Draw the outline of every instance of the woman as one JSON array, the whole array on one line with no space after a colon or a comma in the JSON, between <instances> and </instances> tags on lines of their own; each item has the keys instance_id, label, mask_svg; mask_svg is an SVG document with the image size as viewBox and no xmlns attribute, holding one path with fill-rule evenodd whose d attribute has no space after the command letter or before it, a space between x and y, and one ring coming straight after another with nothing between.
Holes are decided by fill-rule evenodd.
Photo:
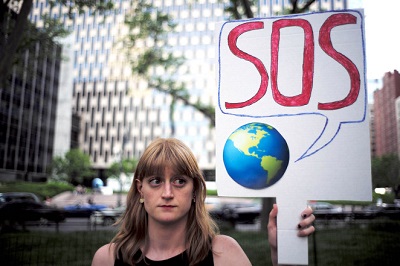
<instances>
[{"instance_id":1,"label":"woman","mask_svg":"<svg viewBox=\"0 0 400 266\"><path fill-rule=\"evenodd\" d=\"M251 264L243 250L233 238L218 234L218 228L209 215L205 207L206 188L204 179L194 156L188 147L177 139L171 138L167 139L157 139L148 146L138 163L134 176L134 180L127 197L127 206L126 211L119 222L120 227L117 234L110 243L100 248L96 253L92 261L92 266L115 265L237 265L243 266ZM273 263L277 265L276 224L277 208L275 205L269 216L269 239ZM314 227L310 226L314 220L311 209L306 209L303 213L303 219L299 226L299 236L306 236L314 232Z\"/></svg>"}]
</instances>

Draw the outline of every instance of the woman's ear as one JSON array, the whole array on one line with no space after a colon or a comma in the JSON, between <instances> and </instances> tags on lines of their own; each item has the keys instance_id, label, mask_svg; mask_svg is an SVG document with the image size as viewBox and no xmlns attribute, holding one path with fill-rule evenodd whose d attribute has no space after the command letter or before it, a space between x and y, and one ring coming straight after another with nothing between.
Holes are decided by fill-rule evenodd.
<instances>
[{"instance_id":1,"label":"woman's ear","mask_svg":"<svg viewBox=\"0 0 400 266\"><path fill-rule=\"evenodd\" d=\"M136 188L139 193L142 194L142 190L141 192L142 188L142 182L138 179L134 180L136 181Z\"/></svg>"}]
</instances>

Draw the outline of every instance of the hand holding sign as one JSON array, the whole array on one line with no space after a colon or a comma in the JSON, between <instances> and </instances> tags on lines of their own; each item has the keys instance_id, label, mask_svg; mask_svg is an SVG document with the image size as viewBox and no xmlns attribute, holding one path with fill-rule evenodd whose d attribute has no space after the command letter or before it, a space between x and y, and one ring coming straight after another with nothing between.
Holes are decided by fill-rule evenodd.
<instances>
[{"instance_id":1,"label":"hand holding sign","mask_svg":"<svg viewBox=\"0 0 400 266\"><path fill-rule=\"evenodd\" d=\"M332 199L371 200L369 135L367 115L363 23L363 15L357 11L330 12L222 23L218 33L218 106L216 116L217 120L217 176L218 194L225 196L276 197L280 210L278 217L278 237L298 243L293 239L297 218L292 217L303 210L307 200ZM284 254L288 249L281 247L284 252L281 256L284 262L304 263L304 256ZM287 145L288 155L278 153L279 140L273 132L277 132Z\"/></svg>"}]
</instances>

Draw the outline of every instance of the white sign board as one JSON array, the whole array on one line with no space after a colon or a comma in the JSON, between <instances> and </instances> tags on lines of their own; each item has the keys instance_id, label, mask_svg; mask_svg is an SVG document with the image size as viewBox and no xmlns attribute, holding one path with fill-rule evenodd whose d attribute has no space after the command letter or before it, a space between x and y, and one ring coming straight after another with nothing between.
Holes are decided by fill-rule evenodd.
<instances>
[{"instance_id":1,"label":"white sign board","mask_svg":"<svg viewBox=\"0 0 400 266\"><path fill-rule=\"evenodd\" d=\"M223 196L248 197L276 197L279 208L278 221L278 263L291 264L308 264L308 238L297 238L297 227L301 212L306 206L308 200L343 200L372 201L369 125L365 74L364 21L362 11L328 12L226 22L219 25L217 34L218 44L218 105L216 111L217 153L216 176L218 195Z\"/></svg>"}]
</instances>

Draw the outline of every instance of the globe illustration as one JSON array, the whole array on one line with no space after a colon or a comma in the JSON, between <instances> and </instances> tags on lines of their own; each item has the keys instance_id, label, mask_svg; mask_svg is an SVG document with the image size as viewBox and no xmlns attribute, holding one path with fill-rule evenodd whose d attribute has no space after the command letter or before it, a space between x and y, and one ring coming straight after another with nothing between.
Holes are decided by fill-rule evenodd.
<instances>
[{"instance_id":1,"label":"globe illustration","mask_svg":"<svg viewBox=\"0 0 400 266\"><path fill-rule=\"evenodd\" d=\"M289 161L289 151L287 143L280 133L273 127L267 124L254 122L243 125L235 130L226 141L223 152L223 159L225 167L230 177L241 186L252 189L262 189L271 186L281 179L287 168Z\"/></svg>"}]
</instances>

